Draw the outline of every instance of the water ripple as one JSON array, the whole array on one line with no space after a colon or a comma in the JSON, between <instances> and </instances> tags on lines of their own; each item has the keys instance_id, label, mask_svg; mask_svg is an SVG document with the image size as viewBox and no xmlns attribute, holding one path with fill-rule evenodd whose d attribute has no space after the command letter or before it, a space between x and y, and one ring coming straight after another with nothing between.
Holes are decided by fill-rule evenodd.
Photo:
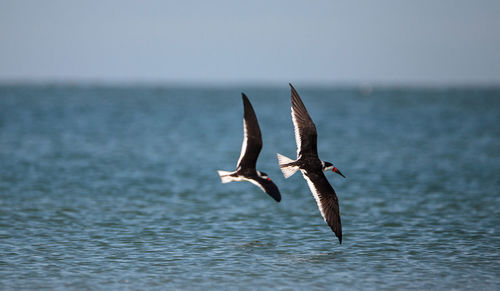
<instances>
[{"instance_id":1,"label":"water ripple","mask_svg":"<svg viewBox=\"0 0 500 291\"><path fill-rule=\"evenodd\" d=\"M264 146L258 166L270 175L280 188L284 200L278 204L250 183L221 184L215 170L233 168L241 145L241 107L238 89L200 89L12 87L2 86L0 92L0 276L2 289L280 289L471 289L500 290L500 220L500 174L500 107L497 90L375 90L371 97L361 96L356 90L304 89L303 98L318 127L320 157L335 163L349 178L327 176L338 192L341 207L344 237L342 246L323 221L304 180L298 174L285 181L276 165L275 152L294 155L295 148L289 113L288 90L254 89L247 92L253 103L261 124Z\"/></svg>"}]
</instances>

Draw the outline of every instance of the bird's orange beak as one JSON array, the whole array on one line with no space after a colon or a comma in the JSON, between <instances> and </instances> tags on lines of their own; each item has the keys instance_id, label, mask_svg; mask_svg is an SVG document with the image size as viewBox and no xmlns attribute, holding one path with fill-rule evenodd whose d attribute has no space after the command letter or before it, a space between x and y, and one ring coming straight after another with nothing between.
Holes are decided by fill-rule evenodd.
<instances>
[{"instance_id":1,"label":"bird's orange beak","mask_svg":"<svg viewBox=\"0 0 500 291\"><path fill-rule=\"evenodd\" d=\"M332 171L340 175L344 178L346 178L338 169L337 167L334 167Z\"/></svg>"}]
</instances>

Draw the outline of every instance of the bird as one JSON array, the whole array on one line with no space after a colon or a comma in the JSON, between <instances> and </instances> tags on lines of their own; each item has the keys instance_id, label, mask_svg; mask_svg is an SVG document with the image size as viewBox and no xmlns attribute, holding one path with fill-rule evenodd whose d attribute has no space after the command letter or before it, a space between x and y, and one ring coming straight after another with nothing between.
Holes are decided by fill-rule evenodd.
<instances>
[{"instance_id":1,"label":"bird","mask_svg":"<svg viewBox=\"0 0 500 291\"><path fill-rule=\"evenodd\" d=\"M257 160L262 148L262 136L256 115L250 102L246 95L242 92L242 97L244 109L244 115L243 122L244 134L240 156L237 163L236 170L232 172L219 170L218 171L222 183L227 183L237 181L247 181L257 186L263 191L273 198L277 202L281 202L281 195L278 188L266 173L256 170L256 166Z\"/></svg>"},{"instance_id":2,"label":"bird","mask_svg":"<svg viewBox=\"0 0 500 291\"><path fill-rule=\"evenodd\" d=\"M342 243L342 229L338 198L335 191L326 178L323 171L332 171L340 175L345 178L338 168L331 163L319 159L317 148L317 132L316 127L304 105L299 95L291 83L290 85L291 89L291 112L297 148L297 159L293 160L277 153L278 162L285 179L289 177L299 170L302 174L308 185L317 204L322 217L329 226L338 239L340 244Z\"/></svg>"}]
</instances>

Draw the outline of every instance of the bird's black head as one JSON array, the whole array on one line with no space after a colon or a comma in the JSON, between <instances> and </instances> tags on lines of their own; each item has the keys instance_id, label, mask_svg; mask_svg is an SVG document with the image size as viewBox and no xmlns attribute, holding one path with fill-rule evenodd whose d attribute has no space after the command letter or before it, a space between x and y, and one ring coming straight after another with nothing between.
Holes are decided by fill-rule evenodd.
<instances>
[{"instance_id":1,"label":"bird's black head","mask_svg":"<svg viewBox=\"0 0 500 291\"><path fill-rule=\"evenodd\" d=\"M328 162L323 162L323 171L327 171L331 170L336 173L340 175L345 178L345 176L339 171L337 167L335 167L332 163Z\"/></svg>"},{"instance_id":2,"label":"bird's black head","mask_svg":"<svg viewBox=\"0 0 500 291\"><path fill-rule=\"evenodd\" d=\"M259 172L257 172L260 177L265 179L269 181L271 180L266 173L258 171Z\"/></svg>"}]
</instances>

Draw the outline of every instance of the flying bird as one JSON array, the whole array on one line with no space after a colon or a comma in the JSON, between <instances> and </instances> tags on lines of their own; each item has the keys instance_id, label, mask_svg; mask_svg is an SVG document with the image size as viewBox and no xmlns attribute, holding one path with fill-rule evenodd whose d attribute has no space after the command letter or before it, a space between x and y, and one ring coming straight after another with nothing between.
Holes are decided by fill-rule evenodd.
<instances>
[{"instance_id":1,"label":"flying bird","mask_svg":"<svg viewBox=\"0 0 500 291\"><path fill-rule=\"evenodd\" d=\"M277 153L280 168L285 178L289 177L299 170L300 170L310 189L317 203L320 213L328 225L338 238L340 243L342 243L342 230L338 199L335 191L326 178L323 171L332 171L346 178L332 163L320 160L318 156L317 147L317 133L315 125L308 113L301 99L292 84L289 84L291 88L291 112L294 129L297 148L297 159L293 160Z\"/></svg>"},{"instance_id":2,"label":"flying bird","mask_svg":"<svg viewBox=\"0 0 500 291\"><path fill-rule=\"evenodd\" d=\"M243 120L244 136L240 156L236 167L236 171L232 172L218 170L222 183L227 183L235 181L247 181L257 186L279 203L281 198L281 196L278 188L271 180L266 173L255 170L258 157L262 148L262 137L256 115L250 102L243 92L242 96L244 108L244 116Z\"/></svg>"}]
</instances>

